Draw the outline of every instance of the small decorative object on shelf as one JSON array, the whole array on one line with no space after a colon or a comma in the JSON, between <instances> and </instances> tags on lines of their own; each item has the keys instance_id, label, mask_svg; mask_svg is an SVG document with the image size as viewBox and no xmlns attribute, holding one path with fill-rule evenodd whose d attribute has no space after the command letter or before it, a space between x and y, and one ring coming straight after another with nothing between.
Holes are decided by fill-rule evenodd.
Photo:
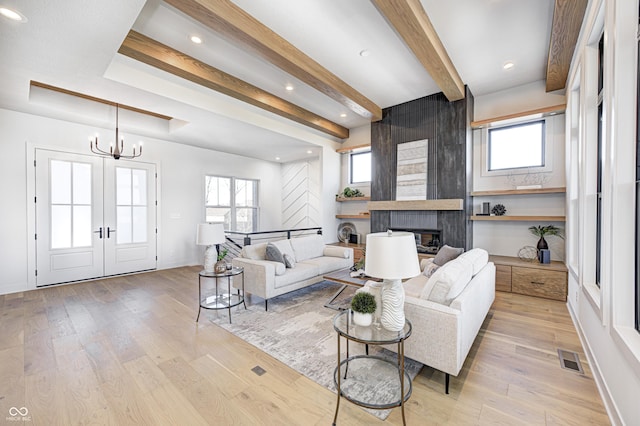
<instances>
[{"instance_id":1,"label":"small decorative object on shelf","mask_svg":"<svg viewBox=\"0 0 640 426\"><path fill-rule=\"evenodd\" d=\"M353 319L356 325L365 326L371 325L373 317L373 314L376 310L376 303L374 295L365 291L358 291L353 297L351 303L351 308L353 312Z\"/></svg>"},{"instance_id":2,"label":"small decorative object on shelf","mask_svg":"<svg viewBox=\"0 0 640 426\"><path fill-rule=\"evenodd\" d=\"M226 261L225 263L224 259L228 253L228 249L225 248L217 254L217 261L214 269L216 273L222 273L226 272L227 268Z\"/></svg>"},{"instance_id":3,"label":"small decorative object on shelf","mask_svg":"<svg viewBox=\"0 0 640 426\"><path fill-rule=\"evenodd\" d=\"M537 259L538 254L538 250L535 247L531 246L523 246L518 252L518 256L521 260L525 261L532 262Z\"/></svg>"},{"instance_id":4,"label":"small decorative object on shelf","mask_svg":"<svg viewBox=\"0 0 640 426\"><path fill-rule=\"evenodd\" d=\"M557 236L563 238L561 234L561 228L551 225L543 226L540 225L536 226L532 226L528 228L533 235L534 235L540 238L537 244L537 249L540 250L549 248L547 243L544 237L547 235L552 236Z\"/></svg>"},{"instance_id":5,"label":"small decorative object on shelf","mask_svg":"<svg viewBox=\"0 0 640 426\"><path fill-rule=\"evenodd\" d=\"M353 189L349 187L345 187L343 191L339 194L336 195L337 199L339 197L347 198L362 197L366 196L358 189Z\"/></svg>"},{"instance_id":6,"label":"small decorative object on shelf","mask_svg":"<svg viewBox=\"0 0 640 426\"><path fill-rule=\"evenodd\" d=\"M502 216L506 213L506 209L504 205L502 204L497 204L492 207L491 212L493 214L496 216Z\"/></svg>"},{"instance_id":7,"label":"small decorative object on shelf","mask_svg":"<svg viewBox=\"0 0 640 426\"><path fill-rule=\"evenodd\" d=\"M519 174L518 175L511 173L506 176L507 181L511 184L514 189L529 189L542 188L544 184L548 181L550 177L550 173L546 173L538 172L532 173L528 167L527 169L527 173L523 175ZM515 177L518 176L519 178Z\"/></svg>"}]
</instances>

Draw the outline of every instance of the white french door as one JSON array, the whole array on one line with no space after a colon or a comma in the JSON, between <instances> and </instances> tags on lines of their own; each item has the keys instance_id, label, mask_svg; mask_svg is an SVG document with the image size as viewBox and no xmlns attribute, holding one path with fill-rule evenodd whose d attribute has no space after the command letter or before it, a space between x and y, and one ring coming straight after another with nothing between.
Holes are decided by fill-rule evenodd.
<instances>
[{"instance_id":1,"label":"white french door","mask_svg":"<svg viewBox=\"0 0 640 426\"><path fill-rule=\"evenodd\" d=\"M36 286L81 280L156 268L156 192L155 166L149 164L108 159L99 157L36 149Z\"/></svg>"}]
</instances>

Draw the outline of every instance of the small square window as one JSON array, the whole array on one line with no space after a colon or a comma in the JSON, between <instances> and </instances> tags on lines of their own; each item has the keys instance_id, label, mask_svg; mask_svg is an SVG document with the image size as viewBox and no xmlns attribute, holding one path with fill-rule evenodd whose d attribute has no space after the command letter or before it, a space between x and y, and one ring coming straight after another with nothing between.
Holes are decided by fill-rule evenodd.
<instances>
[{"instance_id":1,"label":"small square window","mask_svg":"<svg viewBox=\"0 0 640 426\"><path fill-rule=\"evenodd\" d=\"M504 127L489 129L488 158L488 170L491 171L545 166L545 123L542 119L541 121L532 122Z\"/></svg>"},{"instance_id":2,"label":"small square window","mask_svg":"<svg viewBox=\"0 0 640 426\"><path fill-rule=\"evenodd\" d=\"M363 183L371 181L371 151L365 151L367 152L352 153L350 156L350 183Z\"/></svg>"}]
</instances>

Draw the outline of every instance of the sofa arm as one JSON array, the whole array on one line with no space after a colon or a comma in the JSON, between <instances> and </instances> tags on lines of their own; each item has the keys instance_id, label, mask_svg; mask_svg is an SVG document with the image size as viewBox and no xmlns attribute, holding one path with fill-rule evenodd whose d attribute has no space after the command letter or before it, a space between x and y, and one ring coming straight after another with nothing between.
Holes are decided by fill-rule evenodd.
<instances>
[{"instance_id":1,"label":"sofa arm","mask_svg":"<svg viewBox=\"0 0 640 426\"><path fill-rule=\"evenodd\" d=\"M231 264L244 268L244 287L246 292L253 294L266 299L270 297L269 293L275 286L276 269L280 265L285 266L278 262L263 260L258 260L243 258L234 258ZM241 277L235 275L233 283L234 288L241 288Z\"/></svg>"},{"instance_id":2,"label":"sofa arm","mask_svg":"<svg viewBox=\"0 0 640 426\"><path fill-rule=\"evenodd\" d=\"M348 259L353 259L353 249L351 248L332 246L325 246L323 253L324 256L336 257Z\"/></svg>"}]
</instances>

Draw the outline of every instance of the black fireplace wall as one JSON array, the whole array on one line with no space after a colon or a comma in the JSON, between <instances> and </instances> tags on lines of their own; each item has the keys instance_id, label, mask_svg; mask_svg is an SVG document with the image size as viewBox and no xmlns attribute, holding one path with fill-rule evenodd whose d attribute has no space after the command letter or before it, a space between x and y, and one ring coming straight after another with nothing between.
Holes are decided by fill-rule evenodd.
<instances>
[{"instance_id":1,"label":"black fireplace wall","mask_svg":"<svg viewBox=\"0 0 640 426\"><path fill-rule=\"evenodd\" d=\"M371 211L371 232L381 232L391 228L433 228L442 230L443 238L442 243L457 247L472 248L472 223L469 219L472 212L470 193L472 186L472 138L470 124L473 118L473 96L467 87L465 99L450 103L442 93L436 94L384 109L382 120L372 123L371 131L372 167L371 197L373 201L395 200L397 145L403 143L417 140L428 139L428 156L427 199L443 199L456 198L464 200L464 209L460 211L425 211L411 212L411 222L404 226L397 221L403 214L399 212L385 211Z\"/></svg>"}]
</instances>

